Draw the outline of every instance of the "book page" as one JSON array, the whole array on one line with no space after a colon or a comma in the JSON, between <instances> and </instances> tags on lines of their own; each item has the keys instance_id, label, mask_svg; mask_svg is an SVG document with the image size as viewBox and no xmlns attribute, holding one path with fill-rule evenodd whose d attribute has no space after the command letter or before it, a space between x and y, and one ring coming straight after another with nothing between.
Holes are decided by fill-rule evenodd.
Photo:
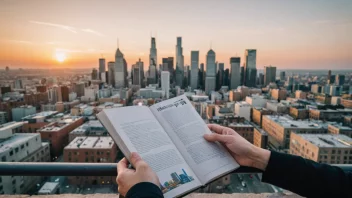
<instances>
[{"instance_id":1,"label":"book page","mask_svg":"<svg viewBox=\"0 0 352 198\"><path fill-rule=\"evenodd\" d=\"M140 155L156 173L158 175L163 193L165 197L174 197L196 188L200 186L201 184L195 174L185 161L167 134L147 106L134 106L132 107L109 109L103 110L103 113L98 115L99 119L107 129L116 142L117 144L124 143L125 151L124 155L128 158L132 152L138 152ZM118 136L116 141L114 136Z\"/></svg>"},{"instance_id":2,"label":"book page","mask_svg":"<svg viewBox=\"0 0 352 198\"><path fill-rule=\"evenodd\" d=\"M171 138L174 143L188 164L196 174L203 185L212 180L239 167L237 163L228 152L221 144L207 142L203 137L204 134L211 132L203 120L196 111L186 96L183 95L178 97L161 102L156 104L151 107L152 111Z\"/></svg>"}]
</instances>

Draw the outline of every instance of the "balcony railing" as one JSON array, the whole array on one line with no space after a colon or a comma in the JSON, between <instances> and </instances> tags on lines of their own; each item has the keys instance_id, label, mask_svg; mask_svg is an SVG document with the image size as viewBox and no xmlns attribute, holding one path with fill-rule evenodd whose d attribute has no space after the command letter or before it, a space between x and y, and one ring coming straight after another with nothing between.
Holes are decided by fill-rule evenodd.
<instances>
[{"instance_id":1,"label":"balcony railing","mask_svg":"<svg viewBox=\"0 0 352 198\"><path fill-rule=\"evenodd\" d=\"M0 162L0 176L63 176L112 176L117 175L117 164L113 163L53 163L47 162L49 163L15 162ZM246 167L241 167L233 172L235 173L260 173L261 171L257 169ZM343 164L336 165L347 172L352 172L352 165L350 164L345 165Z\"/></svg>"}]
</instances>

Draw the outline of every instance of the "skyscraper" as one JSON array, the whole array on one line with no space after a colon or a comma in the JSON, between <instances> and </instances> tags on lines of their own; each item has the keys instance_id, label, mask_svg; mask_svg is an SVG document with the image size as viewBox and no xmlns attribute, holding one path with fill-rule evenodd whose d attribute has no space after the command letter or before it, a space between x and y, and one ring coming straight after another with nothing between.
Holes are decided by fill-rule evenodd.
<instances>
[{"instance_id":1,"label":"skyscraper","mask_svg":"<svg viewBox=\"0 0 352 198\"><path fill-rule=\"evenodd\" d=\"M344 85L345 81L345 75L337 74L336 77L335 84L340 86Z\"/></svg>"},{"instance_id":2,"label":"skyscraper","mask_svg":"<svg viewBox=\"0 0 352 198\"><path fill-rule=\"evenodd\" d=\"M205 74L204 67L204 63L201 63L200 65L199 76L198 74L199 79L199 83L198 83L200 88L203 90L204 90L205 86Z\"/></svg>"},{"instance_id":3,"label":"skyscraper","mask_svg":"<svg viewBox=\"0 0 352 198\"><path fill-rule=\"evenodd\" d=\"M244 79L244 84L248 87L255 87L256 81L256 72L257 74L256 65L256 49L247 49L245 52L245 57L244 74L245 72Z\"/></svg>"},{"instance_id":4,"label":"skyscraper","mask_svg":"<svg viewBox=\"0 0 352 198\"><path fill-rule=\"evenodd\" d=\"M230 72L228 68L226 70L225 68L224 75L224 81L223 85L225 86L229 86L230 83L229 82L230 76Z\"/></svg>"},{"instance_id":5,"label":"skyscraper","mask_svg":"<svg viewBox=\"0 0 352 198\"><path fill-rule=\"evenodd\" d=\"M138 68L139 74L137 74L133 73L134 76L133 76L135 79L135 74L138 78L138 85L140 85L140 87L144 87L144 64L141 60L140 58L138 62L136 62L135 67L136 68Z\"/></svg>"},{"instance_id":6,"label":"skyscraper","mask_svg":"<svg viewBox=\"0 0 352 198\"><path fill-rule=\"evenodd\" d=\"M114 86L115 86L115 62L108 62L108 84Z\"/></svg>"},{"instance_id":7,"label":"skyscraper","mask_svg":"<svg viewBox=\"0 0 352 198\"><path fill-rule=\"evenodd\" d=\"M270 66L265 66L264 69L264 84L265 86L271 83L271 82L275 82L276 78L276 67Z\"/></svg>"},{"instance_id":8,"label":"skyscraper","mask_svg":"<svg viewBox=\"0 0 352 198\"><path fill-rule=\"evenodd\" d=\"M132 84L135 85L139 85L141 88L141 76L140 65L134 64L132 67L132 77L133 75Z\"/></svg>"},{"instance_id":9,"label":"skyscraper","mask_svg":"<svg viewBox=\"0 0 352 198\"><path fill-rule=\"evenodd\" d=\"M217 89L218 89L222 88L220 87L223 86L224 82L223 83L224 79L224 63L218 63L218 67L217 78Z\"/></svg>"},{"instance_id":10,"label":"skyscraper","mask_svg":"<svg viewBox=\"0 0 352 198\"><path fill-rule=\"evenodd\" d=\"M286 76L285 71L281 71L280 74L280 80L284 81L286 78Z\"/></svg>"},{"instance_id":11,"label":"skyscraper","mask_svg":"<svg viewBox=\"0 0 352 198\"><path fill-rule=\"evenodd\" d=\"M115 81L115 88L122 88L126 87L125 80L125 73L126 73L125 69L125 65L124 56L120 50L119 47L116 51L115 56L115 73L114 77Z\"/></svg>"},{"instance_id":12,"label":"skyscraper","mask_svg":"<svg viewBox=\"0 0 352 198\"><path fill-rule=\"evenodd\" d=\"M184 60L182 44L182 37L177 37L176 54L176 85L181 87L182 88L184 77Z\"/></svg>"},{"instance_id":13,"label":"skyscraper","mask_svg":"<svg viewBox=\"0 0 352 198\"><path fill-rule=\"evenodd\" d=\"M99 79L102 80L102 74L105 75L105 73L106 67L105 69L106 66L105 65L106 63L104 58L100 58L99 61Z\"/></svg>"},{"instance_id":14,"label":"skyscraper","mask_svg":"<svg viewBox=\"0 0 352 198\"><path fill-rule=\"evenodd\" d=\"M170 82L170 73L167 71L162 71L161 74L161 87L165 94L165 98L167 99L169 98Z\"/></svg>"},{"instance_id":15,"label":"skyscraper","mask_svg":"<svg viewBox=\"0 0 352 198\"><path fill-rule=\"evenodd\" d=\"M149 59L149 76L150 80L148 80L152 83L156 83L156 74L157 60L157 56L156 41L154 37L152 37L151 40L151 45Z\"/></svg>"},{"instance_id":16,"label":"skyscraper","mask_svg":"<svg viewBox=\"0 0 352 198\"><path fill-rule=\"evenodd\" d=\"M193 90L198 88L198 78L199 62L199 51L191 51L191 74L190 85L192 89Z\"/></svg>"},{"instance_id":17,"label":"skyscraper","mask_svg":"<svg viewBox=\"0 0 352 198\"><path fill-rule=\"evenodd\" d=\"M206 71L205 86L205 90L206 94L210 94L212 90L213 91L214 91L216 87L216 66L215 62L216 56L215 52L211 49L210 49L207 54L206 57Z\"/></svg>"},{"instance_id":18,"label":"skyscraper","mask_svg":"<svg viewBox=\"0 0 352 198\"><path fill-rule=\"evenodd\" d=\"M98 76L98 72L96 68L94 68L92 69L91 78L93 80L98 80L99 79Z\"/></svg>"},{"instance_id":19,"label":"skyscraper","mask_svg":"<svg viewBox=\"0 0 352 198\"><path fill-rule=\"evenodd\" d=\"M242 84L240 84L241 76L240 59L240 57L231 57L230 60L230 89L235 89Z\"/></svg>"}]
</instances>

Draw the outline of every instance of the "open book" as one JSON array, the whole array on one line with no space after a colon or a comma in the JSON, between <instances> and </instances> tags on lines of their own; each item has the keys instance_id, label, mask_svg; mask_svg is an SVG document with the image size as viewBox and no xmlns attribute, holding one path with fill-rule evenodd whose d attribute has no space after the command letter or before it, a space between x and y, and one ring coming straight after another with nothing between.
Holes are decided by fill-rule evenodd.
<instances>
[{"instance_id":1,"label":"open book","mask_svg":"<svg viewBox=\"0 0 352 198\"><path fill-rule=\"evenodd\" d=\"M204 134L211 132L203 120L196 111L186 96L182 95L156 104L150 107L144 106L134 106L118 108L105 109L97 115L100 120L125 156L129 158L131 152L138 152L140 155L157 174L165 197L175 197L185 194L202 186L238 168L238 164L221 144L207 142L203 137Z\"/></svg>"}]
</instances>

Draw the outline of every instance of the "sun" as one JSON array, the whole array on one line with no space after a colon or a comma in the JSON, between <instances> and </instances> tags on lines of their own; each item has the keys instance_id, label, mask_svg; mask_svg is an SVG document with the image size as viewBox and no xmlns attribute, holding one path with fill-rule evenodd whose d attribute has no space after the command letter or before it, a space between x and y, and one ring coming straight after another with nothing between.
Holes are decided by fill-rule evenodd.
<instances>
[{"instance_id":1,"label":"sun","mask_svg":"<svg viewBox=\"0 0 352 198\"><path fill-rule=\"evenodd\" d=\"M66 59L66 54L63 52L59 52L58 50L55 54L55 57L57 61L61 63L65 61Z\"/></svg>"}]
</instances>

